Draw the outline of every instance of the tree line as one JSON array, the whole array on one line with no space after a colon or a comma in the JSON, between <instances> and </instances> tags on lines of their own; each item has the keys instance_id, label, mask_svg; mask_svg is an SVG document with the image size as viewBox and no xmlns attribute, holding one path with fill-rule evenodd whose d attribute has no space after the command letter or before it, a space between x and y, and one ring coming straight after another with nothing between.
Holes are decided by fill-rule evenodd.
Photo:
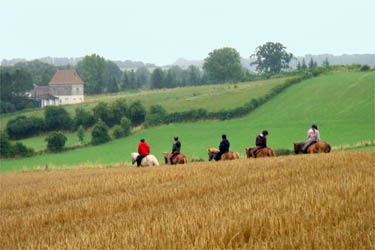
<instances>
[{"instance_id":1,"label":"tree line","mask_svg":"<svg viewBox=\"0 0 375 250\"><path fill-rule=\"evenodd\" d=\"M1 67L1 89L0 112L5 113L36 106L36 102L29 101L25 96L25 92L32 89L34 83L46 86L57 70L75 68L85 84L84 91L86 95L109 93L116 93L120 91L128 91L140 89L149 89L172 88L199 85L249 81L268 78L276 74L280 74L289 69L289 65L294 56L286 50L287 48L281 43L268 42L256 48L254 53L249 56L255 60L251 64L256 65L257 73L252 72L241 66L241 56L235 48L227 47L211 51L205 59L202 69L192 65L187 68L176 66L165 68L157 67L152 70L144 66L134 69L121 71L117 64L96 54L86 55L76 66L55 66L36 61L19 63L11 67ZM308 66L303 59L302 63L298 62L297 71L309 70L311 71L317 67L317 63L312 58ZM322 64L326 67L330 65L327 59Z\"/></svg>"}]
</instances>

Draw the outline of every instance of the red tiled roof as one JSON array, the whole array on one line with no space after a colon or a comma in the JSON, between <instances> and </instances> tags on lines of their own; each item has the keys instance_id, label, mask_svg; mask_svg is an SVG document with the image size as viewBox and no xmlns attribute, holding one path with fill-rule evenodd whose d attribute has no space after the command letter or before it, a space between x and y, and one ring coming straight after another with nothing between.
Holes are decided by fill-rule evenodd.
<instances>
[{"instance_id":1,"label":"red tiled roof","mask_svg":"<svg viewBox=\"0 0 375 250\"><path fill-rule=\"evenodd\" d=\"M83 84L83 82L75 70L57 70L57 71L54 76L49 83L50 84Z\"/></svg>"}]
</instances>

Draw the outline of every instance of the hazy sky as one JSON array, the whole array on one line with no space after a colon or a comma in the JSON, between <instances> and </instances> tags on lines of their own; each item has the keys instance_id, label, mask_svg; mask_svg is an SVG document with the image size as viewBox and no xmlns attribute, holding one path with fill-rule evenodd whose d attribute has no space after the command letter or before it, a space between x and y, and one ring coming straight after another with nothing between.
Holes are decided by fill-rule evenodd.
<instances>
[{"instance_id":1,"label":"hazy sky","mask_svg":"<svg viewBox=\"0 0 375 250\"><path fill-rule=\"evenodd\" d=\"M177 58L196 59L204 59L210 51L227 46L235 48L245 59L255 51L256 47L269 41L282 43L296 56L328 53L336 55L361 53L375 53L375 0L313 0L309 1L299 0L270 0L266 1L250 0L234 0L228 1L212 0L148 0L104 0L100 1L66 0L57 1L51 0L0 0L0 59L22 58L33 59L47 56L58 57L79 57L94 53L113 60L136 60L163 65L173 63Z\"/></svg>"}]
</instances>

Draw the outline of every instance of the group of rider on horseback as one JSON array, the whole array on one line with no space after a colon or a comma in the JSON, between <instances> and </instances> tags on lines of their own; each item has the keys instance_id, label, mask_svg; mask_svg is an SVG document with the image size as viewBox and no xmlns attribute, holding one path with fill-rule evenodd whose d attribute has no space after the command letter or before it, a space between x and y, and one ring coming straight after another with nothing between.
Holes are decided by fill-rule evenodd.
<instances>
[{"instance_id":1,"label":"group of rider on horseback","mask_svg":"<svg viewBox=\"0 0 375 250\"><path fill-rule=\"evenodd\" d=\"M320 141L320 134L317 125L314 124L307 132L307 139L299 151L303 153L307 153L308 148L313 144ZM252 157L256 158L257 154L259 150L267 148L267 138L268 134L269 134L267 130L263 130L256 138L256 146L250 149L249 152L248 157ZM229 152L230 143L225 134L222 134L222 140L219 146L219 150L215 151L212 158L217 161L221 160L223 155ZM174 142L172 148L172 152L165 155L167 164L172 164L174 158L180 154L181 148L181 143L179 140L178 136L174 136ZM149 155L150 151L150 146L146 143L144 138L142 138L138 146L138 151L139 155L136 160L137 162L137 166L140 166L143 158Z\"/></svg>"}]
</instances>

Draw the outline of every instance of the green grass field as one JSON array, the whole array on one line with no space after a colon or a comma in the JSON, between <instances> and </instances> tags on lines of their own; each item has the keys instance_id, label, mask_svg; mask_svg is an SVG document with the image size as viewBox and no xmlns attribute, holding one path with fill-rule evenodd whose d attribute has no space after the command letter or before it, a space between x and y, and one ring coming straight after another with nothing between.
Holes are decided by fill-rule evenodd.
<instances>
[{"instance_id":1,"label":"green grass field","mask_svg":"<svg viewBox=\"0 0 375 250\"><path fill-rule=\"evenodd\" d=\"M60 166L94 163L108 164L130 161L130 153L136 151L139 139L144 136L151 147L151 152L161 161L162 151L170 151L174 134L180 136L182 144L182 150L190 158L202 158L207 159L207 148L218 146L222 133L226 133L231 144L231 151L238 151L243 157L245 147L254 145L256 135L264 129L269 130L268 145L274 149L283 148L292 149L292 143L305 140L307 130L314 122L318 125L322 139L334 146L355 144L364 141L375 140L375 72L356 73L347 72L326 75L307 80L288 89L262 106L245 118L223 121L216 121L192 123L174 124L140 131L124 139L116 140L104 145L76 150L58 154L49 154L36 157L2 161L0 172L12 172L26 167L45 166L46 164Z\"/></svg>"},{"instance_id":2,"label":"green grass field","mask_svg":"<svg viewBox=\"0 0 375 250\"><path fill-rule=\"evenodd\" d=\"M240 106L244 104L252 98L262 96L269 92L269 90L285 81L285 78L232 84L210 85L170 89L152 90L145 90L129 92L123 92L111 95L105 95L85 96L85 103L73 105L65 105L64 107L74 118L76 108L81 107L85 109L91 109L96 106L99 102L112 102L121 97L126 97L129 103L140 99L146 107L157 104L161 104L168 112L183 111L191 109L204 107L209 111L217 111L224 108L227 109ZM15 118L16 116L21 115L40 117L44 116L44 109L33 109L26 112L22 111L14 113L0 115L0 130L5 128L8 121Z\"/></svg>"}]
</instances>

